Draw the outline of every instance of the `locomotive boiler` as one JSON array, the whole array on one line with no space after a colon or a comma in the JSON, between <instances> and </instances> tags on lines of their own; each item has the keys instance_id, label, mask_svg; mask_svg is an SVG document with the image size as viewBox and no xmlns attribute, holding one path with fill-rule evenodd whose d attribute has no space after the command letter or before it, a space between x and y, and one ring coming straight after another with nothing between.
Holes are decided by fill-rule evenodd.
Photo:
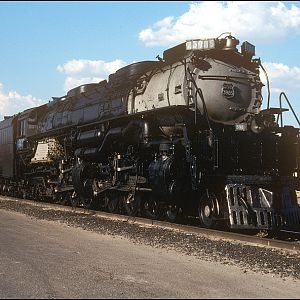
<instances>
[{"instance_id":1,"label":"locomotive boiler","mask_svg":"<svg viewBox=\"0 0 300 300\"><path fill-rule=\"evenodd\" d=\"M151 218L165 218L175 222L179 215L199 217L202 226L210 228L222 224L235 229L287 229L300 230L300 211L296 196L296 189L300 189L300 163L299 128L284 126L278 122L286 108L268 106L262 110L262 85L259 72L262 67L260 59L255 58L255 46L247 42L242 43L240 52L237 48L239 41L230 34L224 38L189 40L165 51L159 60L138 62L124 67L109 76L108 80L84 85L72 89L64 97L54 97L53 101L6 118L0 124L0 154L1 190L3 194L60 202L70 202L74 205L93 206L113 212L119 212L131 215L141 214Z\"/></svg>"}]
</instances>

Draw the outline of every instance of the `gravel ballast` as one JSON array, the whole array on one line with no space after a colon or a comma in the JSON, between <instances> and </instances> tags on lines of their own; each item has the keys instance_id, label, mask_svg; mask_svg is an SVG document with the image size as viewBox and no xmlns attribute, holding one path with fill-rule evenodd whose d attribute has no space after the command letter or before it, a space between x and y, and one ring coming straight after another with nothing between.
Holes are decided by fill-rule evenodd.
<instances>
[{"instance_id":1,"label":"gravel ballast","mask_svg":"<svg viewBox=\"0 0 300 300\"><path fill-rule=\"evenodd\" d=\"M299 251L290 251L277 249L269 247L261 247L223 239L210 238L196 234L180 232L176 230L166 229L158 227L149 227L127 222L108 219L94 215L72 210L44 208L22 202L22 200L13 201L4 197L0 197L0 209L15 211L40 220L58 221L72 227L76 227L106 235L114 235L124 237L136 243L141 243L155 247L173 250L208 261L215 261L231 265L238 265L244 272L251 271L279 276L284 280L288 277L298 280L300 279L300 255Z\"/></svg>"}]
</instances>

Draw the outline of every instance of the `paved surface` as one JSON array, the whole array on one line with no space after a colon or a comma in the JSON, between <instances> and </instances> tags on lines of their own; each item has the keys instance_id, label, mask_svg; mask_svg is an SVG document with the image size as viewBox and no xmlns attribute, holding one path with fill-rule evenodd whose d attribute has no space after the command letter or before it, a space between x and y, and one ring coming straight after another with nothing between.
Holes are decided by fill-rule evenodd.
<instances>
[{"instance_id":1,"label":"paved surface","mask_svg":"<svg viewBox=\"0 0 300 300\"><path fill-rule=\"evenodd\" d=\"M179 253L174 250L160 249L132 242L124 238L91 232L65 225L58 222L38 220L19 213L0 210L0 298L299 298L300 292L300 281L289 278L283 279L270 274L264 274L241 270L239 267L226 265L216 262L203 261L197 258Z\"/></svg>"}]
</instances>

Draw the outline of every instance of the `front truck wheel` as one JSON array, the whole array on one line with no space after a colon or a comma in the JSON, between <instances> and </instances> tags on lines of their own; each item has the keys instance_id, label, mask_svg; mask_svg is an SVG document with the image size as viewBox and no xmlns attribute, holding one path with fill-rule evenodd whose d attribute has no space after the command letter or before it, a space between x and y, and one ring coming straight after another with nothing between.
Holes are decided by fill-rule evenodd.
<instances>
[{"instance_id":1,"label":"front truck wheel","mask_svg":"<svg viewBox=\"0 0 300 300\"><path fill-rule=\"evenodd\" d=\"M207 228L214 228L220 216L220 204L218 199L215 195L214 193L208 192L208 189L201 197L199 201L198 208L198 213L200 221L201 226Z\"/></svg>"}]
</instances>

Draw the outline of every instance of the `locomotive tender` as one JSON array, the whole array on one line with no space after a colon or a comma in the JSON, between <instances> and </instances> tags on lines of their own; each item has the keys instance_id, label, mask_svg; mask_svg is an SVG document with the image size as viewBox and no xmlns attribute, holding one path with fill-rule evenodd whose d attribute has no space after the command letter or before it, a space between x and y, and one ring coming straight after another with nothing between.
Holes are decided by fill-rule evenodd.
<instances>
[{"instance_id":1,"label":"locomotive tender","mask_svg":"<svg viewBox=\"0 0 300 300\"><path fill-rule=\"evenodd\" d=\"M268 107L262 111L262 83L259 76L260 59L254 59L255 47L246 41L238 52L239 41L230 34L224 38L191 40L164 51L163 59L133 63L120 69L101 82L83 85L71 90L63 97L55 98L49 103L23 111L0 122L0 190L2 194L35 199L45 199L58 202L70 201L74 205L80 203L87 207L94 204L111 212L125 212L131 215L139 213L152 218L159 218L163 215L171 221L175 221L179 213L199 217L201 224L209 229L220 222L235 229L289 229L300 230L300 211L295 192L300 188L300 130L291 126L279 126L278 121L286 109Z\"/></svg>"}]
</instances>

